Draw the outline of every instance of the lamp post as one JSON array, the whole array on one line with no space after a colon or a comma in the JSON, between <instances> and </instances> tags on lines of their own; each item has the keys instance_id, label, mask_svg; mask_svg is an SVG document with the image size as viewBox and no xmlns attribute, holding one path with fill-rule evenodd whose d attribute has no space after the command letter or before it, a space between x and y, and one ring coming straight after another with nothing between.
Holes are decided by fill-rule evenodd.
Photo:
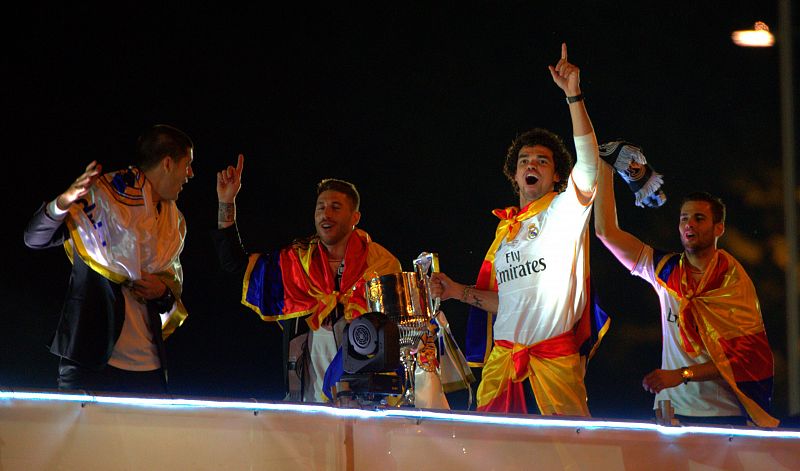
<instances>
[{"instance_id":1,"label":"lamp post","mask_svg":"<svg viewBox=\"0 0 800 471\"><path fill-rule=\"evenodd\" d=\"M795 155L794 90L793 78L791 0L779 0L779 46L782 147L783 160L785 228L787 244L786 290L788 385L788 411L790 415L800 414L800 314L798 308L798 242Z\"/></svg>"},{"instance_id":2,"label":"lamp post","mask_svg":"<svg viewBox=\"0 0 800 471\"><path fill-rule=\"evenodd\" d=\"M783 198L787 257L785 273L786 297L788 412L790 416L800 414L800 313L798 307L798 256L797 195L795 160L794 90L793 77L791 0L778 0L779 32L779 64L782 162L783 186ZM771 47L776 41L765 23L757 21L752 30L736 31L732 34L732 39L735 44L745 47Z\"/></svg>"}]
</instances>

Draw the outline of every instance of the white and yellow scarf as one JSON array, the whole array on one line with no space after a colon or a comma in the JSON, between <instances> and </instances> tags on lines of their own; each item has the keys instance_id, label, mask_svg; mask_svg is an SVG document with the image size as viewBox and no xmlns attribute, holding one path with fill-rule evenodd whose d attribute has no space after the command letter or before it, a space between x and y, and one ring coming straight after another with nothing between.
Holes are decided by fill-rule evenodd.
<instances>
[{"instance_id":1,"label":"white and yellow scarf","mask_svg":"<svg viewBox=\"0 0 800 471\"><path fill-rule=\"evenodd\" d=\"M86 264L102 276L117 284L124 284L140 279L143 272L157 274L172 292L176 299L175 307L168 313L162 314L162 334L165 339L184 321L188 314L180 299L181 295L183 275L179 257L182 251L186 232L185 220L174 201L161 201L158 208L153 202L150 183L139 169L131 168L102 175L86 195L71 206L66 221L70 236L64 244L68 255L72 261L73 249Z\"/></svg>"}]
</instances>

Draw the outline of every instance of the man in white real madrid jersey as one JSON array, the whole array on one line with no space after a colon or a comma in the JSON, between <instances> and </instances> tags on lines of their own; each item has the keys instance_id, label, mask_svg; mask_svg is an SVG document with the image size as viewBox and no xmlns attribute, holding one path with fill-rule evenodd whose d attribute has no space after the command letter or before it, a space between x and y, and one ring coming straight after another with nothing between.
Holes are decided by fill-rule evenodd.
<instances>
[{"instance_id":1,"label":"man in white real madrid jersey","mask_svg":"<svg viewBox=\"0 0 800 471\"><path fill-rule=\"evenodd\" d=\"M579 68L568 62L566 45L562 45L562 53L557 65L549 67L553 81L566 95L572 121L577 160L573 169L570 155L559 137L547 130L534 129L517 137L508 150L504 170L519 196L519 206L493 211L501 220L474 287L456 283L443 274L435 275L432 290L443 299L458 299L472 306L467 335L468 358L473 366L483 366L483 378L478 390L478 411L528 413L523 380L529 379L540 414L589 416L584 379L586 359L591 352L590 312L588 299L589 243L587 227L595 190L598 159L597 141L581 93ZM492 326L493 312L497 318Z\"/></svg>"},{"instance_id":2,"label":"man in white real madrid jersey","mask_svg":"<svg viewBox=\"0 0 800 471\"><path fill-rule=\"evenodd\" d=\"M654 405L669 400L677 418L684 422L743 425L749 420L760 427L777 427L779 422L769 414L774 372L774 360L764 327L755 287L742 266L732 255L717 247L718 239L724 234L726 210L721 200L707 193L693 193L683 198L678 225L683 252L667 252L655 249L619 227L614 196L613 169L603 162L599 167L595 209L595 230L598 237L617 259L634 274L651 284L659 298L663 339L661 367L643 377L642 388L656 395Z\"/></svg>"}]
</instances>

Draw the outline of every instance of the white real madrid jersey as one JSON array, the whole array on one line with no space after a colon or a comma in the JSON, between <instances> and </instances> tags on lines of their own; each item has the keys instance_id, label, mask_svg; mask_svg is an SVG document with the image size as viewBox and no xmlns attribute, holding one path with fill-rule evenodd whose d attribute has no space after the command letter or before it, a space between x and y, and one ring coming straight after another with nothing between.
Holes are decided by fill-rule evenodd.
<instances>
[{"instance_id":1,"label":"white real madrid jersey","mask_svg":"<svg viewBox=\"0 0 800 471\"><path fill-rule=\"evenodd\" d=\"M548 208L535 216L522 222L519 232L511 242L503 240L495 256L495 273L498 286L499 304L494 330L495 340L506 340L528 345L559 335L571 329L580 317L589 296L586 291L589 269L587 228L592 205L591 201L585 205L580 202L573 179L569 178L566 190L555 197Z\"/></svg>"},{"instance_id":2,"label":"white real madrid jersey","mask_svg":"<svg viewBox=\"0 0 800 471\"><path fill-rule=\"evenodd\" d=\"M657 282L655 270L654 250L646 244L631 273L640 277L653 286L659 298L661 313L663 343L661 369L673 370L707 362L711 360L705 350L695 357L691 356L681 347L679 329L677 321L678 312L678 301L669 294L668 290ZM703 381L694 381L671 388L664 389L655 396L654 410L660 400L670 400L676 414L688 416L738 416L742 415L739 403L733 391L721 377L715 380Z\"/></svg>"}]
</instances>

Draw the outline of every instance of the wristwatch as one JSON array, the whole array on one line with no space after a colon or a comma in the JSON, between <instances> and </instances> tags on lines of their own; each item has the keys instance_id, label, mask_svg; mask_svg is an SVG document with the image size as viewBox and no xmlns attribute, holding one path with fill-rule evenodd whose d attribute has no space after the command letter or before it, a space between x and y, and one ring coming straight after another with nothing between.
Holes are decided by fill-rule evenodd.
<instances>
[{"instance_id":1,"label":"wristwatch","mask_svg":"<svg viewBox=\"0 0 800 471\"><path fill-rule=\"evenodd\" d=\"M681 367L680 372L683 384L686 384L693 379L694 373L687 367Z\"/></svg>"}]
</instances>

